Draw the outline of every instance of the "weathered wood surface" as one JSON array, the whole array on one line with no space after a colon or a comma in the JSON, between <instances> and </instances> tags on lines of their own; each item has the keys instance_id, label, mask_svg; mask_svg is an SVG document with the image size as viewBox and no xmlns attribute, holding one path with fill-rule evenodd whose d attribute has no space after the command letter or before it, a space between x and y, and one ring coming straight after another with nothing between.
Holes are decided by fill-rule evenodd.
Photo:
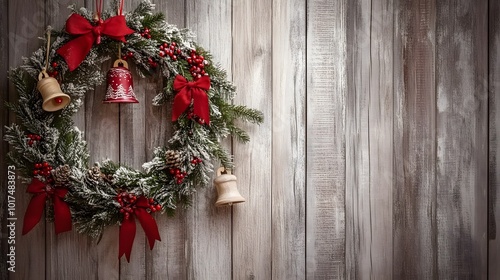
<instances>
[{"instance_id":1,"label":"weathered wood surface","mask_svg":"<svg viewBox=\"0 0 500 280\"><path fill-rule=\"evenodd\" d=\"M347 57L348 89L346 99L346 178L345 192L346 196L346 271L348 279L391 279L393 259L392 233L393 217L392 205L393 181L393 65L393 0L365 0L354 3L348 7L347 24L347 45L354 47L347 50Z\"/></svg>"},{"instance_id":2,"label":"weathered wood surface","mask_svg":"<svg viewBox=\"0 0 500 280\"><path fill-rule=\"evenodd\" d=\"M308 1L307 10L308 15L307 50L307 127L306 218L306 277L312 279L332 279L345 278L345 191L346 178L345 164L346 160L345 143L345 107L347 90L346 85L346 19L347 1L318 1Z\"/></svg>"},{"instance_id":3,"label":"weathered wood surface","mask_svg":"<svg viewBox=\"0 0 500 280\"><path fill-rule=\"evenodd\" d=\"M305 254L306 244L305 224L306 202L305 192L306 176L306 79L305 71L306 63L306 6L304 1L294 0L295 1L282 0L273 2L272 70L273 74L272 87L272 157L274 164L272 164L272 237L272 279L304 279L306 272L306 258Z\"/></svg>"},{"instance_id":4,"label":"weathered wood surface","mask_svg":"<svg viewBox=\"0 0 500 280\"><path fill-rule=\"evenodd\" d=\"M246 104L251 107L260 109L266 117L264 123L260 126L241 124L253 137L251 142L245 145L235 142L233 146L235 165L234 173L238 179L238 189L242 196L246 198L246 203L233 206L232 245L232 259L233 265L232 278L237 279L270 279L272 272L270 260L272 256L271 248L272 208L272 157L272 93L272 27L270 23L272 19L272 2L265 0L248 1L242 0L237 0L233 2L232 18L233 38L232 42L233 52L232 76L239 93L233 101L238 104Z\"/></svg>"},{"instance_id":5,"label":"weathered wood surface","mask_svg":"<svg viewBox=\"0 0 500 280\"><path fill-rule=\"evenodd\" d=\"M386 279L488 279L500 278L498 232L500 225L498 143L500 127L500 3L496 1L379 0L331 1L155 0L158 10L166 13L168 22L195 30L199 44L209 50L228 73L238 88L238 95L234 102L263 110L266 122L260 126L242 124L253 140L248 144L225 142L234 154L239 190L248 202L228 208L215 208L216 193L212 185L197 191L192 209L178 211L176 217L156 216L162 239L151 252L139 226L130 263L118 258L118 227L109 228L99 243L73 232L55 236L52 223L42 222L26 236L21 236L22 217L30 197L25 192L26 185L18 182L16 196L17 207L16 273L6 273L3 262L0 267L10 279ZM169 106L153 107L149 103L162 85L156 77L141 79L135 75L135 90L141 104L137 105L103 105L104 86L98 87L87 95L84 106L75 118L77 125L85 131L92 162L107 158L118 160L137 168L152 157L153 148L165 143L172 133ZM26 56L41 45L46 25L61 28L68 15L65 7L76 1L14 1L0 0L0 73L20 64L22 56ZM0 81L0 102L16 99L15 91L4 77ZM4 125L14 120L13 115L1 110L0 123ZM7 146L2 143L0 173L6 173L5 153ZM93 9L94 1L80 0L76 3ZM2 249L7 244L4 218L2 228ZM1 175L0 189L5 197L6 176ZM140 0L126 1L127 10Z\"/></svg>"},{"instance_id":6,"label":"weathered wood surface","mask_svg":"<svg viewBox=\"0 0 500 280\"><path fill-rule=\"evenodd\" d=\"M437 232L437 258L439 278L474 279L487 279L487 235L488 141L488 95L487 91L488 81L488 28L487 13L488 1L436 1L437 28L436 35L436 85L437 91L436 142Z\"/></svg>"},{"instance_id":7,"label":"weathered wood surface","mask_svg":"<svg viewBox=\"0 0 500 280\"><path fill-rule=\"evenodd\" d=\"M488 227L488 238L489 242L488 253L488 276L490 280L500 275L500 266L498 266L500 259L500 202L499 198L500 194L500 107L500 1L489 1L489 34L488 38L489 46L489 79L488 83L489 89L488 93L489 97L488 101L489 111L489 172L488 176L489 182Z\"/></svg>"},{"instance_id":8,"label":"weathered wood surface","mask_svg":"<svg viewBox=\"0 0 500 280\"><path fill-rule=\"evenodd\" d=\"M395 1L394 74L394 160L393 211L394 222L393 241L394 254L393 279L435 279L437 275L436 178L435 172L436 166L436 115L435 48L436 35L435 0L417 1Z\"/></svg>"}]
</instances>

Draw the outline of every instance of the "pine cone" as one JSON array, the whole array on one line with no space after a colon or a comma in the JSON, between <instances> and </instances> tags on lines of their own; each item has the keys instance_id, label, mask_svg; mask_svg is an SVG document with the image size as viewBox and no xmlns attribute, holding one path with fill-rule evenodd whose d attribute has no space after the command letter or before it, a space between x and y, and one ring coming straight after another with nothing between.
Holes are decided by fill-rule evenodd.
<instances>
[{"instance_id":1,"label":"pine cone","mask_svg":"<svg viewBox=\"0 0 500 280\"><path fill-rule=\"evenodd\" d=\"M181 162L180 153L176 151L172 150L168 150L165 154L166 158L166 164L167 168L171 169L174 168L180 168L181 166Z\"/></svg>"},{"instance_id":2,"label":"pine cone","mask_svg":"<svg viewBox=\"0 0 500 280\"><path fill-rule=\"evenodd\" d=\"M71 168L67 165L63 165L58 167L51 171L52 175L54 179L55 186L58 187L64 186L68 184L71 173Z\"/></svg>"},{"instance_id":3,"label":"pine cone","mask_svg":"<svg viewBox=\"0 0 500 280\"><path fill-rule=\"evenodd\" d=\"M100 168L97 164L93 166L88 170L88 175L89 179L90 179L94 181L98 181L101 176L101 173Z\"/></svg>"}]
</instances>

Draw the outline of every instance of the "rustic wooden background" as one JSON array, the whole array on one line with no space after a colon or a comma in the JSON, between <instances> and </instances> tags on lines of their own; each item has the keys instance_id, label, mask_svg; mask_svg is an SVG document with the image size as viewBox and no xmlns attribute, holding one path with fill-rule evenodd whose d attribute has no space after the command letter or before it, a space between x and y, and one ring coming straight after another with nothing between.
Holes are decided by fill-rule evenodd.
<instances>
[{"instance_id":1,"label":"rustic wooden background","mask_svg":"<svg viewBox=\"0 0 500 280\"><path fill-rule=\"evenodd\" d=\"M167 14L168 21L196 32L200 44L210 50L226 70L240 91L234 102L263 110L266 118L262 126L246 126L253 138L249 145L226 141L234 153L239 190L248 202L228 208L214 208L216 195L212 185L199 191L193 207L172 218L158 217L162 240L151 252L147 247L143 233L139 228L130 263L117 260L117 228L110 228L98 245L86 237L72 232L55 236L52 225L42 223L26 236L20 236L21 220L18 224L16 273L5 273L6 241L5 219L2 225L2 279L266 279L500 279L500 207L497 197L500 187L499 143L500 113L500 2L496 0L220 0L155 0L158 10ZM149 104L157 89L157 80L135 78L140 105L101 105L104 87L89 92L85 105L76 119L79 126L85 129L93 161L108 157L138 167L151 157L153 147L160 145L171 132L167 108L153 108ZM0 96L1 102L15 100L15 94L4 73L41 45L39 40L48 24L60 29L68 15L65 7L72 2L92 8L92 0L0 0ZM22 185L17 185L17 215L22 218L29 199ZM8 148L4 142L1 146L1 198L5 197L7 167L3 157ZM1 124L12 122L12 116L2 108L0 115ZM134 7L138 0L128 0L127 9Z\"/></svg>"}]
</instances>

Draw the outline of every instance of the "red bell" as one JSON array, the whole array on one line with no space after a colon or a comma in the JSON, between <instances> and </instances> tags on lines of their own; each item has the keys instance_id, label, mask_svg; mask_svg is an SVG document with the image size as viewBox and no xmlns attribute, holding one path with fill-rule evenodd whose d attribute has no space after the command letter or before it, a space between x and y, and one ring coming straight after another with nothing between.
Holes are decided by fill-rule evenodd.
<instances>
[{"instance_id":1,"label":"red bell","mask_svg":"<svg viewBox=\"0 0 500 280\"><path fill-rule=\"evenodd\" d=\"M113 68L110 69L107 74L107 88L105 97L102 103L138 103L133 88L133 83L132 76L128 68L127 62L121 59L119 59L114 62Z\"/></svg>"}]
</instances>

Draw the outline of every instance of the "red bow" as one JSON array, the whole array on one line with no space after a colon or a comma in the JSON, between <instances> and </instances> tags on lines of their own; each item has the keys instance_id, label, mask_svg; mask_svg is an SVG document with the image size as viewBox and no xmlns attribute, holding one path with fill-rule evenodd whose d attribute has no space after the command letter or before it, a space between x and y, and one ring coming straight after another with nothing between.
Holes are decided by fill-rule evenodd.
<instances>
[{"instance_id":1,"label":"red bow","mask_svg":"<svg viewBox=\"0 0 500 280\"><path fill-rule=\"evenodd\" d=\"M72 230L71 213L70 208L63 199L69 190L58 188L46 190L46 184L35 178L34 178L28 187L27 192L34 194L29 204L25 214L22 234L24 235L36 226L40 220L44 209L47 198L52 198L54 205L54 222L56 234L67 231Z\"/></svg>"},{"instance_id":2,"label":"red bow","mask_svg":"<svg viewBox=\"0 0 500 280\"><path fill-rule=\"evenodd\" d=\"M102 35L105 35L111 38L119 41L126 42L125 36L134 33L134 30L127 27L124 15L122 15L111 17L102 22L103 21L98 21L96 26L91 25L91 23L79 14L73 13L68 19L66 23L66 31L70 34L79 36L65 44L57 50L57 53L63 57L67 63L70 71L72 71L77 68L87 55L95 42L100 45Z\"/></svg>"},{"instance_id":3,"label":"red bow","mask_svg":"<svg viewBox=\"0 0 500 280\"><path fill-rule=\"evenodd\" d=\"M174 99L172 114L172 121L176 121L181 114L187 109L193 100L193 107L194 114L201 118L208 124L210 123L209 104L207 95L205 91L208 91L210 87L210 78L207 76L203 76L195 82L189 82L181 75L177 75L174 81L173 86L174 90L179 92Z\"/></svg>"},{"instance_id":4,"label":"red bow","mask_svg":"<svg viewBox=\"0 0 500 280\"><path fill-rule=\"evenodd\" d=\"M146 210L146 208L149 208L148 200L145 196L140 196L137 200L134 211L129 217L128 219L123 219L122 223L120 227L119 238L119 259L124 253L128 262L130 261L130 256L134 239L136 232L136 226L134 217L133 213L137 217L148 239L149 244L151 249L153 249L155 240L161 241L157 225L154 219Z\"/></svg>"}]
</instances>

